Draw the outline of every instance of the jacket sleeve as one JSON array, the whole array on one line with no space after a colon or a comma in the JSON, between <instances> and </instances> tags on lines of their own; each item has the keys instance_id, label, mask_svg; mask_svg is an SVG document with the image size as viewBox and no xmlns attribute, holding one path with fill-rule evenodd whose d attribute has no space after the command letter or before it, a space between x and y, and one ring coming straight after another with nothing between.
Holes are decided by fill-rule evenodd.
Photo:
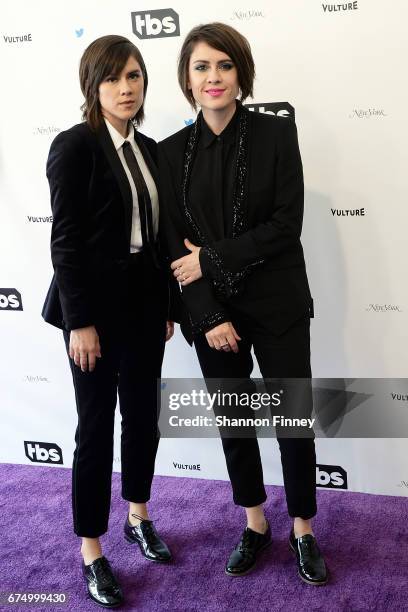
<instances>
[{"instance_id":1,"label":"jacket sleeve","mask_svg":"<svg viewBox=\"0 0 408 612\"><path fill-rule=\"evenodd\" d=\"M237 285L251 270L253 266L273 258L284 251L289 251L297 245L301 234L304 204L304 192L302 163L298 143L296 124L292 120L280 119L279 124L275 172L275 192L271 196L272 211L270 221L258 225L236 238L222 239L200 250L200 262L204 277L212 279L222 292L228 295L233 294Z\"/></svg>"},{"instance_id":2,"label":"jacket sleeve","mask_svg":"<svg viewBox=\"0 0 408 612\"><path fill-rule=\"evenodd\" d=\"M65 327L70 330L95 324L89 293L89 284L86 272L86 258L85 245L82 237L85 227L85 216L87 208L87 194L92 161L91 157L78 134L67 131L60 134L55 138L51 146L47 162L47 177L49 181L53 219L51 235L51 258L55 273L55 278L59 293Z\"/></svg>"},{"instance_id":3,"label":"jacket sleeve","mask_svg":"<svg viewBox=\"0 0 408 612\"><path fill-rule=\"evenodd\" d=\"M181 296L179 285L171 272L170 265L171 261L167 246L165 234L163 230L162 206L159 200L160 209L159 220L159 238L161 258L166 269L168 290L168 301L167 320L179 323L181 322L182 307ZM144 143L148 150L156 167L158 163L158 145L155 140L139 132L139 134L142 138ZM159 186L157 183L156 187L159 191Z\"/></svg>"},{"instance_id":4,"label":"jacket sleeve","mask_svg":"<svg viewBox=\"0 0 408 612\"><path fill-rule=\"evenodd\" d=\"M166 234L164 230L164 214L162 202L159 200L160 204L159 227L159 235L161 256L166 270L168 289L168 305L167 320L179 323L181 323L182 315L182 300L179 285L170 268L171 260L168 248L168 243L166 238Z\"/></svg>"},{"instance_id":5,"label":"jacket sleeve","mask_svg":"<svg viewBox=\"0 0 408 612\"><path fill-rule=\"evenodd\" d=\"M166 238L167 246L171 261L190 254L183 241L189 234L178 204L174 185L169 164L161 142L158 147L159 183L159 190L162 216L163 220L163 232ZM223 322L231 320L223 305L219 303L215 296L210 279L202 278L182 288L182 298L189 315L192 329L194 335L207 331Z\"/></svg>"}]
</instances>

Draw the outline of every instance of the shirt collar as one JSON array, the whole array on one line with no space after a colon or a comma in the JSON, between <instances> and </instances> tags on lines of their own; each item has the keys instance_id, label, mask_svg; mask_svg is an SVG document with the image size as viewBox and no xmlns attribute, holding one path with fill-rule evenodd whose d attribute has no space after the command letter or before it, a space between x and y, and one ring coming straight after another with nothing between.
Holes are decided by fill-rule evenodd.
<instances>
[{"instance_id":1,"label":"shirt collar","mask_svg":"<svg viewBox=\"0 0 408 612\"><path fill-rule=\"evenodd\" d=\"M105 123L113 142L114 146L117 151L122 147L125 141L129 141L133 149L135 149L135 141L133 124L130 123L129 133L127 137L125 138L116 130L106 118L104 118Z\"/></svg>"},{"instance_id":2,"label":"shirt collar","mask_svg":"<svg viewBox=\"0 0 408 612\"><path fill-rule=\"evenodd\" d=\"M201 114L201 142L203 148L207 148L210 146L219 138L225 143L232 144L236 141L237 133L237 127L241 110L240 109L241 105L237 102L236 110L232 118L222 132L217 136L210 128L205 121L203 116Z\"/></svg>"}]
</instances>

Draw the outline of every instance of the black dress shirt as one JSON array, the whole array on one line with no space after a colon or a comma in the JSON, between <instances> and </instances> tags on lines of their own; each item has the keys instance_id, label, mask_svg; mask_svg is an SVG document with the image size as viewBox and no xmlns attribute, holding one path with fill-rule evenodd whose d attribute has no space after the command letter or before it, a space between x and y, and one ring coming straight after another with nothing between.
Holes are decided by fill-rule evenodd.
<instances>
[{"instance_id":1,"label":"black dress shirt","mask_svg":"<svg viewBox=\"0 0 408 612\"><path fill-rule=\"evenodd\" d=\"M237 109L229 123L219 135L214 134L201 115L201 134L192 170L188 193L189 207L198 225L206 236L213 242L231 236L232 226L232 205L234 186L235 165L237 150L239 109Z\"/></svg>"}]
</instances>

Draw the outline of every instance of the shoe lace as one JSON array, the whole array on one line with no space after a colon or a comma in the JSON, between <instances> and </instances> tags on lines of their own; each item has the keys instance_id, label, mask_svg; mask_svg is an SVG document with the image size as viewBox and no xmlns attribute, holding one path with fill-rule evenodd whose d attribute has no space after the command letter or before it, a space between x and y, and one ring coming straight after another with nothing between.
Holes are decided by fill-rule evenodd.
<instances>
[{"instance_id":1,"label":"shoe lace","mask_svg":"<svg viewBox=\"0 0 408 612\"><path fill-rule=\"evenodd\" d=\"M150 520L149 522L146 522L144 526L144 534L146 539L151 539L156 537L156 535L154 529L153 524Z\"/></svg>"},{"instance_id":2,"label":"shoe lace","mask_svg":"<svg viewBox=\"0 0 408 612\"><path fill-rule=\"evenodd\" d=\"M300 545L302 552L303 557L307 560L311 559L315 556L316 552L315 544L313 540L307 539L301 541Z\"/></svg>"},{"instance_id":3,"label":"shoe lace","mask_svg":"<svg viewBox=\"0 0 408 612\"><path fill-rule=\"evenodd\" d=\"M252 551L251 541L251 537L250 533L246 530L245 530L242 537L239 548L239 551L243 554L249 555Z\"/></svg>"},{"instance_id":4,"label":"shoe lace","mask_svg":"<svg viewBox=\"0 0 408 612\"><path fill-rule=\"evenodd\" d=\"M105 559L101 559L101 561L95 569L95 573L97 576L99 585L103 588L112 585L112 578L113 578L111 569L109 565Z\"/></svg>"},{"instance_id":5,"label":"shoe lace","mask_svg":"<svg viewBox=\"0 0 408 612\"><path fill-rule=\"evenodd\" d=\"M150 520L146 519L135 513L132 513L132 517L133 517L141 521L143 521L143 533L145 538L147 539L151 539L156 537L156 535L154 529L153 522Z\"/></svg>"}]
</instances>

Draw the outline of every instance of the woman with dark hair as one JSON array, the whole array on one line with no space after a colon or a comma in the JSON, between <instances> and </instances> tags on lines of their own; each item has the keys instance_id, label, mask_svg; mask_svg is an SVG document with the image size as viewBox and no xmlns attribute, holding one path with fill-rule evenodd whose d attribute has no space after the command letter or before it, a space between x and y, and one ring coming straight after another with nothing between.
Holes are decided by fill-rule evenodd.
<instances>
[{"instance_id":1,"label":"woman with dark hair","mask_svg":"<svg viewBox=\"0 0 408 612\"><path fill-rule=\"evenodd\" d=\"M174 275L181 284L185 310L181 328L187 340L194 343L202 371L208 387L213 379L249 380L253 366L251 351L253 347L263 378L297 378L309 381L311 376L309 326L313 311L300 238L303 214L303 176L295 123L290 119L250 112L241 103L252 94L255 69L249 43L239 32L225 24L211 23L196 27L186 37L179 56L178 77L182 91L193 108L202 107L196 122L159 143L159 165L164 222ZM293 437L281 428L277 433L281 456L288 511L294 522L289 538L290 546L296 554L299 576L309 584L320 585L327 581L325 564L312 531L311 519L316 513L316 463L314 437ZM258 443L255 435L225 435L220 431L235 503L246 509L247 524L240 541L227 562L225 570L229 576L242 576L254 567L258 553L271 543L271 533L262 505L266 498ZM307 384L300 411L310 412L310 384Z\"/></svg>"},{"instance_id":2,"label":"woman with dark hair","mask_svg":"<svg viewBox=\"0 0 408 612\"><path fill-rule=\"evenodd\" d=\"M169 279L158 239L159 217L155 142L137 130L143 119L148 79L145 65L139 50L125 37L110 35L94 40L85 51L80 61L80 83L84 97L83 122L59 134L52 143L47 164L53 217L51 251L54 274L43 309L44 320L62 329L72 372L78 415L72 476L72 499L74 530L82 539L83 571L90 597L104 607L115 607L123 601L121 589L102 550L99 537L107 531L110 505L115 406L119 395L121 418L121 459L122 497L130 503L124 529L126 541L138 544L143 555L152 561L167 562L172 558L169 550L157 533L147 511L158 443L156 383L160 377L165 341L171 338L174 326L168 313Z\"/></svg>"}]
</instances>

